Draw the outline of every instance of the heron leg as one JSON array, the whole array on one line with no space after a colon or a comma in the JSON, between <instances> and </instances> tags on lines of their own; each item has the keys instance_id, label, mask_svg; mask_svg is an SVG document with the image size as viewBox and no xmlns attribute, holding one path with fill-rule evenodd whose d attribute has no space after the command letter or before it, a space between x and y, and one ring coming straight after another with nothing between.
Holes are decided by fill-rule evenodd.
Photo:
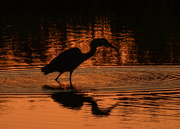
<instances>
[{"instance_id":1,"label":"heron leg","mask_svg":"<svg viewBox=\"0 0 180 129\"><path fill-rule=\"evenodd\" d=\"M57 80L60 76L62 73L60 73L55 80L58 82L58 80Z\"/></svg>"},{"instance_id":2,"label":"heron leg","mask_svg":"<svg viewBox=\"0 0 180 129\"><path fill-rule=\"evenodd\" d=\"M70 71L70 79L69 77L70 81L70 88L73 89L71 78L72 74L72 71Z\"/></svg>"}]
</instances>

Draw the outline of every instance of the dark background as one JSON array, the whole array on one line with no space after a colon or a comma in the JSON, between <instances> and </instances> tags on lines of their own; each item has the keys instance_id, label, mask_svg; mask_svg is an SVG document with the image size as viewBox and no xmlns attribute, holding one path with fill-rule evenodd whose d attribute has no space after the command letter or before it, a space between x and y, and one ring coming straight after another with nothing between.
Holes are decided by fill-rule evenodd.
<instances>
[{"instance_id":1,"label":"dark background","mask_svg":"<svg viewBox=\"0 0 180 129\"><path fill-rule=\"evenodd\" d=\"M11 49L15 56L20 58L13 59L20 63L21 58L27 63L31 65L33 58L38 58L42 62L47 61L45 53L48 48L48 42L42 38L47 36L49 27L48 22L56 22L56 29L65 35L60 37L63 44L66 40L66 32L67 24L73 24L72 26L80 25L87 29L90 23L93 29L96 17L106 17L110 20L111 31L113 35L118 37L118 35L124 28L124 26L133 30L133 37L135 40L136 45L137 61L136 63L128 62L126 64L118 63L116 65L121 65L162 64L169 64L171 65L180 64L180 42L180 7L179 9L180 1L174 0L121 0L117 1L113 0L109 1L99 0L93 0L89 1L79 0L74 1L72 0L61 1L53 0L46 1L42 0L1 0L0 3L0 60L6 60L7 50ZM40 33L43 27L44 33ZM11 44L9 48L7 48L7 44ZM32 56L34 52L36 56ZM93 32L91 37L94 37Z\"/></svg>"}]
</instances>

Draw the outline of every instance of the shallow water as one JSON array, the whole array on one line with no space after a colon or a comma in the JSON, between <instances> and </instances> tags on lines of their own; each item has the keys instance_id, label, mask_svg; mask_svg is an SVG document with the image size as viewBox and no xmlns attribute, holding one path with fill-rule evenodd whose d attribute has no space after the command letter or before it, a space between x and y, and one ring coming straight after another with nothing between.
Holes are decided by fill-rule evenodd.
<instances>
[{"instance_id":1,"label":"shallow water","mask_svg":"<svg viewBox=\"0 0 180 129\"><path fill-rule=\"evenodd\" d=\"M14 129L27 128L98 128L131 128L135 129L144 128L151 129L156 128L171 129L169 128L178 129L180 126L179 122L180 118L180 73L179 66L165 66L161 67L147 66L127 67L106 67L78 68L73 74L72 79L75 89L71 90L68 89L69 81L68 82L69 74L67 73L63 74L60 79L62 84L60 86L54 79L58 73L53 73L46 76L42 75L39 69L32 69L8 71L0 71L0 78L1 85L0 90L0 128Z\"/></svg>"}]
</instances>

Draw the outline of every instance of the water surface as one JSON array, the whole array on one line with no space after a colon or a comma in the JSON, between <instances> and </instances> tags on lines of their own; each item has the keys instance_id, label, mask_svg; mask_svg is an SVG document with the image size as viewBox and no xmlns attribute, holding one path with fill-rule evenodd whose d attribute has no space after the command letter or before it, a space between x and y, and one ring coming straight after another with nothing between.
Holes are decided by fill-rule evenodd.
<instances>
[{"instance_id":1,"label":"water surface","mask_svg":"<svg viewBox=\"0 0 180 129\"><path fill-rule=\"evenodd\" d=\"M0 124L0 128L51 128L98 128L130 128L134 129L145 128L149 129L156 128L161 128L170 129L168 128L178 129L180 126L179 122L180 118L179 102L180 100L180 75L179 66L171 67L173 66L156 67L152 66L134 67L105 67L81 68L76 70L73 74L72 79L73 83L76 88L75 90L68 90L69 82L69 74L63 74L61 78L61 86L54 79L59 73L52 73L51 75L43 76L39 69L32 69L20 71L21 70L7 71L1 71L0 74L1 83L0 92L0 115L1 113Z\"/></svg>"}]
</instances>

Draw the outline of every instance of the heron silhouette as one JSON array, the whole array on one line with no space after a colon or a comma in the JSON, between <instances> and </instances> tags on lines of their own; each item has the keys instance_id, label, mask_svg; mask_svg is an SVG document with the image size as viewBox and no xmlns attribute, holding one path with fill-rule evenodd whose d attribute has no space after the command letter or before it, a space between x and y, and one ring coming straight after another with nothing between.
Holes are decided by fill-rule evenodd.
<instances>
[{"instance_id":1,"label":"heron silhouette","mask_svg":"<svg viewBox=\"0 0 180 129\"><path fill-rule=\"evenodd\" d=\"M72 48L63 52L56 57L48 64L45 67L41 68L42 72L44 72L44 75L46 75L53 72L58 72L60 73L55 80L58 82L58 79L62 73L66 72L70 72L70 78L69 76L70 84L70 88L73 89L71 78L72 74L74 70L75 69L83 62L92 56L93 56L96 51L96 48L100 46L104 46L113 48L117 50L118 50L117 48L112 45L104 38L99 38L97 39L93 39L90 44L90 51L87 53L82 53L80 49L78 48Z\"/></svg>"}]
</instances>

